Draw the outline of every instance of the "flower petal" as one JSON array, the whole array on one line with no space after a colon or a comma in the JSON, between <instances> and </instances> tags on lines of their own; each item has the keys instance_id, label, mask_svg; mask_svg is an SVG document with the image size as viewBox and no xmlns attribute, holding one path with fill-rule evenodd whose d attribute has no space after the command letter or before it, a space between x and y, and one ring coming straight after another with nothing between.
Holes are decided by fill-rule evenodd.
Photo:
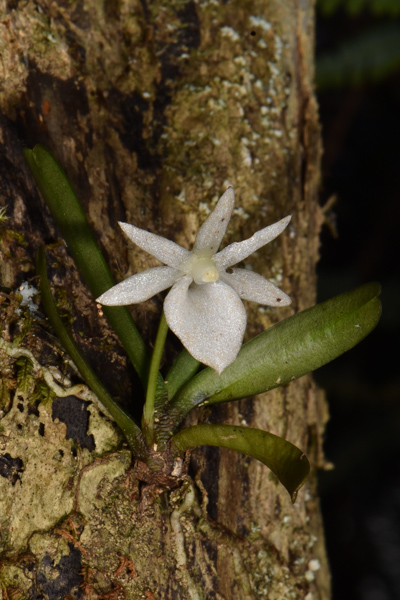
<instances>
[{"instance_id":1,"label":"flower petal","mask_svg":"<svg viewBox=\"0 0 400 600\"><path fill-rule=\"evenodd\" d=\"M174 268L178 268L182 261L188 257L190 252L172 241L142 229L130 224L119 222L120 226L126 235L138 246L165 264Z\"/></svg>"},{"instance_id":2,"label":"flower petal","mask_svg":"<svg viewBox=\"0 0 400 600\"><path fill-rule=\"evenodd\" d=\"M116 306L127 305L142 302L147 300L156 294L172 286L182 275L180 272L170 267L164 266L160 267L155 267L132 276L116 285L106 292L101 295L96 301L102 304L110 306Z\"/></svg>"},{"instance_id":3,"label":"flower petal","mask_svg":"<svg viewBox=\"0 0 400 600\"><path fill-rule=\"evenodd\" d=\"M219 269L225 269L243 260L260 248L274 239L287 227L291 219L291 214L283 219L257 232L250 238L241 242L231 244L218 253L213 259L214 262Z\"/></svg>"},{"instance_id":4,"label":"flower petal","mask_svg":"<svg viewBox=\"0 0 400 600\"><path fill-rule=\"evenodd\" d=\"M211 257L217 252L228 225L234 205L234 201L235 197L233 188L229 187L221 197L218 202L214 210L200 228L197 234L193 249L194 254L203 254Z\"/></svg>"},{"instance_id":5,"label":"flower petal","mask_svg":"<svg viewBox=\"0 0 400 600\"><path fill-rule=\"evenodd\" d=\"M233 273L220 273L220 278L234 289L241 298L269 306L286 306L291 304L291 298L283 292L276 286L268 280L257 273L244 269L233 269Z\"/></svg>"},{"instance_id":6,"label":"flower petal","mask_svg":"<svg viewBox=\"0 0 400 600\"><path fill-rule=\"evenodd\" d=\"M164 304L164 311L168 325L180 339L183 344L193 357L216 370L219 374L230 364L234 361L241 347L246 324L246 312L244 306L236 292L222 281L201 285L193 284L190 276L185 276L174 285L166 297Z\"/></svg>"}]
</instances>

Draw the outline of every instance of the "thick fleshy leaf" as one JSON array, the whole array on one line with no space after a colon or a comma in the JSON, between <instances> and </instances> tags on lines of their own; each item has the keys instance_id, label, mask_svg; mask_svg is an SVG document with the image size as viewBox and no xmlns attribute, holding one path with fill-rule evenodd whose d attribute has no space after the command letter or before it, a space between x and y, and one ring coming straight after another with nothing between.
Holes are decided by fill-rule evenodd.
<instances>
[{"instance_id":1,"label":"thick fleshy leaf","mask_svg":"<svg viewBox=\"0 0 400 600\"><path fill-rule=\"evenodd\" d=\"M270 306L286 306L291 304L291 298L283 292L276 286L268 280L259 274L247 269L234 268L232 273L226 273L220 274L220 278L234 289L242 299L251 301Z\"/></svg>"},{"instance_id":2,"label":"thick fleshy leaf","mask_svg":"<svg viewBox=\"0 0 400 600\"><path fill-rule=\"evenodd\" d=\"M164 266L159 267L155 267L134 275L121 282L97 298L97 302L106 305L117 306L134 304L145 301L162 291L172 286L182 275L182 273L170 267Z\"/></svg>"},{"instance_id":3,"label":"thick fleshy leaf","mask_svg":"<svg viewBox=\"0 0 400 600\"><path fill-rule=\"evenodd\" d=\"M213 260L218 268L225 269L240 262L245 259L263 246L275 239L287 226L291 219L290 215L283 219L257 232L250 238L241 242L236 242L228 246L216 255L214 256Z\"/></svg>"},{"instance_id":4,"label":"thick fleshy leaf","mask_svg":"<svg viewBox=\"0 0 400 600\"><path fill-rule=\"evenodd\" d=\"M83 279L95 298L113 286L115 282L105 261L77 197L64 171L52 154L42 146L36 145L33 150L25 149L24 154L39 189L61 233L67 244L68 249ZM121 307L105 307L103 312L117 334L131 361L141 378L144 385L147 381L147 371L149 359L147 348L136 327L128 310Z\"/></svg>"},{"instance_id":5,"label":"thick fleshy leaf","mask_svg":"<svg viewBox=\"0 0 400 600\"><path fill-rule=\"evenodd\" d=\"M172 241L155 234L139 228L130 224L119 222L121 228L127 236L132 241L138 246L165 264L174 268L178 268L183 261L189 257L190 252Z\"/></svg>"},{"instance_id":6,"label":"thick fleshy leaf","mask_svg":"<svg viewBox=\"0 0 400 600\"><path fill-rule=\"evenodd\" d=\"M309 461L301 450L289 442L273 434L254 428L246 428L229 425L211 425L205 424L184 429L170 439L170 443L173 454L182 454L187 450L195 447L205 445L229 448L257 459L270 468L290 494L293 504L296 499L298 491L308 477L310 469Z\"/></svg>"},{"instance_id":7,"label":"thick fleshy leaf","mask_svg":"<svg viewBox=\"0 0 400 600\"><path fill-rule=\"evenodd\" d=\"M191 276L185 276L172 287L164 302L164 311L168 325L195 359L213 368L216 372L221 373L236 357L241 345L246 325L246 312L244 306L239 297L233 289L220 281L211 284L199 285L192 283Z\"/></svg>"},{"instance_id":8,"label":"thick fleshy leaf","mask_svg":"<svg viewBox=\"0 0 400 600\"><path fill-rule=\"evenodd\" d=\"M179 355L173 364L167 375L165 382L168 392L168 398L173 398L186 382L196 374L199 369L201 363L197 360L184 348Z\"/></svg>"},{"instance_id":9,"label":"thick fleshy leaf","mask_svg":"<svg viewBox=\"0 0 400 600\"><path fill-rule=\"evenodd\" d=\"M217 252L223 237L225 233L233 210L235 197L233 188L229 187L221 197L218 202L214 210L200 228L197 234L193 248L193 252L200 255L204 254L210 257Z\"/></svg>"},{"instance_id":10,"label":"thick fleshy leaf","mask_svg":"<svg viewBox=\"0 0 400 600\"><path fill-rule=\"evenodd\" d=\"M210 369L205 369L190 380L170 403L167 413L161 423L159 436L169 438L168 423L173 422L176 430L191 409L200 404L212 404L234 400L258 394L288 383L322 366L353 347L374 329L380 317L381 307L379 299L380 287L379 283L370 283L301 312L277 324L244 345L240 351L236 360L219 375Z\"/></svg>"}]
</instances>

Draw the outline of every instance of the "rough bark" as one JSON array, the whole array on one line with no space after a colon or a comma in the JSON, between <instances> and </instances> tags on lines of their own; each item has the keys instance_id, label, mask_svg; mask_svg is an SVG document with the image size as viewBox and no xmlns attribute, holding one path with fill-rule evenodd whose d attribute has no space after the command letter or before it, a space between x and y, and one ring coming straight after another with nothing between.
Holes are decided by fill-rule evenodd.
<instances>
[{"instance_id":1,"label":"rough bark","mask_svg":"<svg viewBox=\"0 0 400 600\"><path fill-rule=\"evenodd\" d=\"M1 60L1 203L10 219L1 221L1 344L0 519L0 581L3 598L256 599L329 599L329 580L314 471L322 464L321 439L327 414L323 397L309 376L263 396L226 405L190 420L245 424L279 434L307 451L314 472L292 506L288 495L261 463L224 450L198 448L192 455L189 477L173 492L139 484L130 465L130 455L116 426L103 416L86 388L69 388L79 381L39 309L33 319L28 308L19 306L18 288L25 280L35 285L34 257L39 244L49 244L49 272L57 299L83 351L117 398L134 413L141 401L142 391L106 321L99 317L92 297L81 282L23 160L22 149L40 142L52 150L67 170L118 280L156 264L121 236L116 221L129 221L190 247L197 229L229 181L236 190L237 206L225 243L240 239L292 212L292 223L285 234L250 259L254 269L277 282L294 299L291 307L278 310L248 304L248 338L274 323L315 303L315 271L321 215L317 202L320 138L313 84L313 4L312 0L227 2L174 0L101 2L94 0L21 2L1 0L0 28ZM153 340L162 302L159 297L131 309L147 341ZM164 361L170 363L179 345L171 340Z\"/></svg>"}]
</instances>

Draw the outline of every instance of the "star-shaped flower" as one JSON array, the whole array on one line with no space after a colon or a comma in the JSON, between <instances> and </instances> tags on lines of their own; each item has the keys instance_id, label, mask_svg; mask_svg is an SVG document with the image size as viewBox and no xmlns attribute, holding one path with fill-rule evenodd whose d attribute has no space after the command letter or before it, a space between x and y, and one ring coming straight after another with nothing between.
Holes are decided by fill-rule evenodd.
<instances>
[{"instance_id":1,"label":"star-shaped flower","mask_svg":"<svg viewBox=\"0 0 400 600\"><path fill-rule=\"evenodd\" d=\"M106 305L127 305L142 302L172 286L164 302L164 310L167 323L193 357L216 370L219 374L234 361L241 347L246 324L246 312L241 298L271 306L285 306L291 304L291 299L272 283L260 275L249 270L232 267L278 236L288 225L291 215L259 231L247 240L229 245L217 253L231 216L234 204L234 190L230 186L219 200L214 210L199 229L191 252L169 240L126 223L119 223L123 231L134 243L166 265L152 268L128 278L100 296L96 301Z\"/></svg>"}]
</instances>

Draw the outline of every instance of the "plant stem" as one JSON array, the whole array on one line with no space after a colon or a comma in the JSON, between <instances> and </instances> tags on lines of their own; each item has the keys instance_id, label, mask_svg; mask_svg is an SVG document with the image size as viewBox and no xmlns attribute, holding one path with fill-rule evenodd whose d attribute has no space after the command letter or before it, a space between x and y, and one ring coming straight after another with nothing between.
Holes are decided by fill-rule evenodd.
<instances>
[{"instance_id":1,"label":"plant stem","mask_svg":"<svg viewBox=\"0 0 400 600\"><path fill-rule=\"evenodd\" d=\"M160 321L158 329L153 352L150 365L147 390L142 420L142 429L145 440L148 446L152 445L154 441L154 408L157 385L157 378L158 376L160 363L168 330L168 326L163 311Z\"/></svg>"}]
</instances>

